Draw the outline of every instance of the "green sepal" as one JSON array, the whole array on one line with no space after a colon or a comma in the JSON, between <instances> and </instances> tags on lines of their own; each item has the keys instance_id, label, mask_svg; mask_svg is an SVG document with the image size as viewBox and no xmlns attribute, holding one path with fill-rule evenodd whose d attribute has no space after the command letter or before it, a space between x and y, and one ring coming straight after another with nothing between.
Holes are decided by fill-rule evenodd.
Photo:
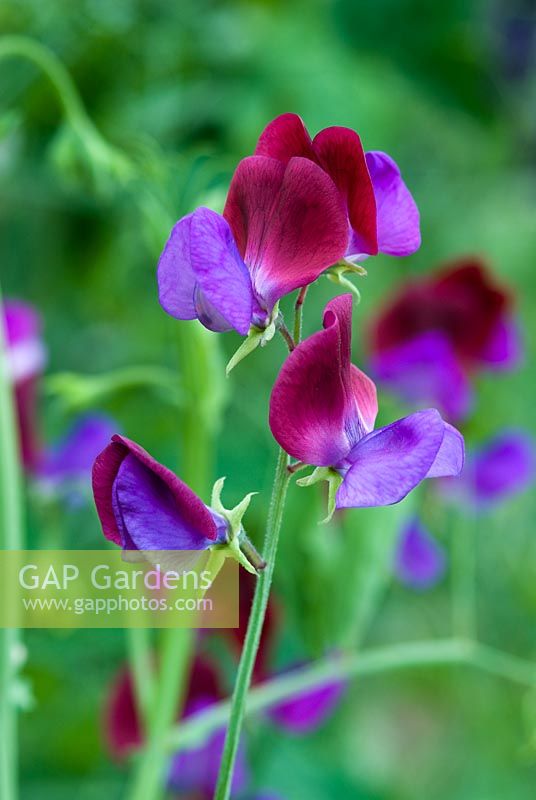
<instances>
[{"instance_id":1,"label":"green sepal","mask_svg":"<svg viewBox=\"0 0 536 800\"><path fill-rule=\"evenodd\" d=\"M330 521L336 509L336 494L339 487L343 481L343 478L337 471L330 467L317 467L310 475L303 478L297 479L296 483L301 487L307 487L315 484L321 481L326 481L328 484L328 514L319 524L325 524Z\"/></svg>"},{"instance_id":2,"label":"green sepal","mask_svg":"<svg viewBox=\"0 0 536 800\"><path fill-rule=\"evenodd\" d=\"M225 557L231 557L238 561L248 572L256 575L263 566L261 557L256 552L245 533L242 522L244 516L250 504L252 498L257 492L248 493L236 506L231 509L225 508L221 500L221 495L225 481L224 476L215 482L212 492L211 503L211 508L225 519L229 523L227 544L216 545L215 549L221 550ZM242 549L242 544L248 552L258 556L256 560L258 567L250 561Z\"/></svg>"},{"instance_id":3,"label":"green sepal","mask_svg":"<svg viewBox=\"0 0 536 800\"><path fill-rule=\"evenodd\" d=\"M268 342L272 340L276 332L276 326L279 310L279 303L276 303L269 318L266 328L260 328L254 325L251 326L246 338L231 358L226 367L226 376L228 377L233 368L251 353L260 346L264 347Z\"/></svg>"},{"instance_id":4,"label":"green sepal","mask_svg":"<svg viewBox=\"0 0 536 800\"><path fill-rule=\"evenodd\" d=\"M367 275L367 271L362 266L343 259L335 264L325 273L327 278L334 283L350 291L356 298L357 303L361 301L361 296L360 292L353 282L347 279L344 274L348 273L362 277Z\"/></svg>"}]
</instances>

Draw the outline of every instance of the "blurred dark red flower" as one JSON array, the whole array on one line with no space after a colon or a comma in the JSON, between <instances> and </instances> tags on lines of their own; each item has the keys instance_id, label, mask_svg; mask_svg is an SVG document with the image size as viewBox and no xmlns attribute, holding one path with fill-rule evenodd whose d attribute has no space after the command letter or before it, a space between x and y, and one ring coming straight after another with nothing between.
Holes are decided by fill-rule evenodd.
<instances>
[{"instance_id":1,"label":"blurred dark red flower","mask_svg":"<svg viewBox=\"0 0 536 800\"><path fill-rule=\"evenodd\" d=\"M481 259L469 257L452 262L435 274L406 284L383 308L371 326L371 348L374 354L403 344L428 331L437 331L445 334L458 357L468 367L476 367L498 361L496 351L498 340L511 320L512 310L512 294L504 287L498 284ZM501 360L507 361L517 354L505 351Z\"/></svg>"}]
</instances>

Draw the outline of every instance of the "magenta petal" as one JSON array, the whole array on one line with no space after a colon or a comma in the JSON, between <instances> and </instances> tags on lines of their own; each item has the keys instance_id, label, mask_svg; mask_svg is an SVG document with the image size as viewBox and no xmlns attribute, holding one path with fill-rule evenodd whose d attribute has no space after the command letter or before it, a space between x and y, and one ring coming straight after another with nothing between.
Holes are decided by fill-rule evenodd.
<instances>
[{"instance_id":1,"label":"magenta petal","mask_svg":"<svg viewBox=\"0 0 536 800\"><path fill-rule=\"evenodd\" d=\"M413 518L402 529L397 545L395 560L395 572L399 580L404 584L415 589L422 590L430 588L438 582L445 572L446 560L444 550L422 524L418 518Z\"/></svg>"},{"instance_id":2,"label":"magenta petal","mask_svg":"<svg viewBox=\"0 0 536 800\"><path fill-rule=\"evenodd\" d=\"M253 297L250 276L241 258L227 221L222 217L209 209L201 207L177 223L173 229L158 264L159 299L162 306L171 316L180 319L199 319L208 329L220 331L234 328L243 335L247 334L251 322Z\"/></svg>"},{"instance_id":3,"label":"magenta petal","mask_svg":"<svg viewBox=\"0 0 536 800\"><path fill-rule=\"evenodd\" d=\"M395 256L404 256L409 255L419 249L421 243L419 211L413 198L403 180L399 169L393 159L385 153L374 151L366 154L366 160L374 188L377 210L378 242L379 250L384 253Z\"/></svg>"},{"instance_id":4,"label":"magenta petal","mask_svg":"<svg viewBox=\"0 0 536 800\"><path fill-rule=\"evenodd\" d=\"M292 158L286 167L276 159L254 156L240 162L231 183L224 213L230 225L239 250L250 271L255 293L267 310L271 310L276 301L293 290L311 283L326 269L341 258L345 253L348 237L346 214L342 200L334 183L320 167L305 158Z\"/></svg>"},{"instance_id":5,"label":"magenta petal","mask_svg":"<svg viewBox=\"0 0 536 800\"><path fill-rule=\"evenodd\" d=\"M46 349L41 336L41 319L34 307L24 302L16 300L7 300L0 310L5 325L7 344L7 364L10 378L15 385L20 384L39 375L43 372L46 362Z\"/></svg>"},{"instance_id":6,"label":"magenta petal","mask_svg":"<svg viewBox=\"0 0 536 800\"><path fill-rule=\"evenodd\" d=\"M431 476L445 435L445 424L436 410L430 409L417 412L369 434L354 447L347 460L352 464L337 492L336 503L338 508L353 507L370 507L394 504L401 500L426 477ZM440 456L437 468L443 467L443 456Z\"/></svg>"},{"instance_id":7,"label":"magenta petal","mask_svg":"<svg viewBox=\"0 0 536 800\"><path fill-rule=\"evenodd\" d=\"M280 445L291 455L308 464L319 466L329 466L337 463L346 456L352 445L346 423L356 416L350 381L350 348L351 294L333 299L326 307L324 317L325 328L302 342L290 355L284 364L272 390L269 420L272 433Z\"/></svg>"},{"instance_id":8,"label":"magenta petal","mask_svg":"<svg viewBox=\"0 0 536 800\"><path fill-rule=\"evenodd\" d=\"M291 113L285 113L272 120L260 135L255 151L255 156L267 156L278 160L286 164L292 157L297 156L316 160L311 140L303 121L298 115Z\"/></svg>"},{"instance_id":9,"label":"magenta petal","mask_svg":"<svg viewBox=\"0 0 536 800\"><path fill-rule=\"evenodd\" d=\"M349 221L353 231L353 239L360 252L373 255L378 252L377 217L375 194L360 138L353 130L343 127L330 127L321 131L313 140L313 147L321 165L331 177L347 203Z\"/></svg>"},{"instance_id":10,"label":"magenta petal","mask_svg":"<svg viewBox=\"0 0 536 800\"><path fill-rule=\"evenodd\" d=\"M94 461L92 481L95 503L105 537L120 546L123 545L122 527L118 525L114 511L114 485L121 466L126 457L131 454L168 488L185 524L191 530L196 532L200 539L208 539L215 541L217 537L217 528L211 513L196 494L172 472L153 458L139 445L123 436L114 435L111 442Z\"/></svg>"},{"instance_id":11,"label":"magenta petal","mask_svg":"<svg viewBox=\"0 0 536 800\"><path fill-rule=\"evenodd\" d=\"M94 460L99 453L108 442L118 427L115 421L103 414L86 414L77 420L68 431L63 439L52 448L44 453L38 471L38 478L56 483L66 480L88 479Z\"/></svg>"}]
</instances>

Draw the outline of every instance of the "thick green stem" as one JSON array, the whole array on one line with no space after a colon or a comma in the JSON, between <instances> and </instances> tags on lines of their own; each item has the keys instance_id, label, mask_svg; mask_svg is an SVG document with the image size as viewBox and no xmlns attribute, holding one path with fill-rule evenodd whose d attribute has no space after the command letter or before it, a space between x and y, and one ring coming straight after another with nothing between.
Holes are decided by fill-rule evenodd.
<instances>
[{"instance_id":1,"label":"thick green stem","mask_svg":"<svg viewBox=\"0 0 536 800\"><path fill-rule=\"evenodd\" d=\"M17 423L7 359L7 350L4 332L2 308L2 296L0 287L0 548L17 550L23 548L23 511L22 490ZM15 629L2 629L0 633L0 797L4 800L15 800L18 796L18 750L17 711L14 701L14 682L16 678L16 649L20 642L20 632Z\"/></svg>"},{"instance_id":2,"label":"thick green stem","mask_svg":"<svg viewBox=\"0 0 536 800\"><path fill-rule=\"evenodd\" d=\"M235 761L246 707L247 695L259 645L269 597L287 490L290 478L287 454L281 450L278 458L267 525L263 556L267 566L258 579L246 635L238 669L230 708L229 725L227 731L215 796L215 800L229 800Z\"/></svg>"},{"instance_id":3,"label":"thick green stem","mask_svg":"<svg viewBox=\"0 0 536 800\"><path fill-rule=\"evenodd\" d=\"M127 629L127 646L129 657L130 670L133 678L136 699L144 733L147 734L149 721L155 693L155 679L153 657L151 642L151 629L131 627Z\"/></svg>"},{"instance_id":4,"label":"thick green stem","mask_svg":"<svg viewBox=\"0 0 536 800\"><path fill-rule=\"evenodd\" d=\"M163 641L161 653L161 666L158 678L158 691L148 723L148 735L147 742L135 772L133 787L128 796L130 800L150 800L162 796L165 789L165 771L168 759L165 749L165 743L183 700L185 683L184 679L190 662L193 639L189 630L175 629L165 629L163 633Z\"/></svg>"},{"instance_id":5,"label":"thick green stem","mask_svg":"<svg viewBox=\"0 0 536 800\"><path fill-rule=\"evenodd\" d=\"M536 687L536 665L526 660L478 643L459 639L439 639L391 645L323 660L272 679L252 689L246 701L245 712L247 716L257 714L298 695L334 681L380 674L387 672L416 668L459 665L472 668L526 687ZM229 722L231 702L224 701L193 716L176 728L166 744L169 752L203 743L212 734Z\"/></svg>"}]
</instances>

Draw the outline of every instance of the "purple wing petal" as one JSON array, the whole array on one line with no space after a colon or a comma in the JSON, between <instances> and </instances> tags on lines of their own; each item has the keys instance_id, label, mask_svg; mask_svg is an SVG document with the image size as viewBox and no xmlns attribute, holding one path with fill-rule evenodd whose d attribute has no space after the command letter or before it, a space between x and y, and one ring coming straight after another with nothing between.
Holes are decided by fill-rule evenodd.
<instances>
[{"instance_id":1,"label":"purple wing petal","mask_svg":"<svg viewBox=\"0 0 536 800\"><path fill-rule=\"evenodd\" d=\"M522 362L523 356L523 345L521 333L519 326L515 320L511 318L500 318L495 325L491 333L487 347L482 352L480 355L482 362L491 368L499 370L504 369L509 370L517 366Z\"/></svg>"},{"instance_id":2,"label":"purple wing petal","mask_svg":"<svg viewBox=\"0 0 536 800\"><path fill-rule=\"evenodd\" d=\"M395 256L404 256L409 255L419 249L421 243L420 230L420 219L418 209L414 200L402 178L399 168L391 157L384 153L377 151L366 153L366 160L374 188L377 210L378 244L380 252Z\"/></svg>"},{"instance_id":3,"label":"purple wing petal","mask_svg":"<svg viewBox=\"0 0 536 800\"><path fill-rule=\"evenodd\" d=\"M123 543L121 530L117 523L114 511L113 487L123 461L130 453L160 480L169 490L186 526L197 534L200 540L208 539L215 541L217 537L217 527L209 510L195 493L172 472L153 458L142 448L134 442L122 436L114 435L111 442L94 461L92 481L95 503L105 537L119 545Z\"/></svg>"},{"instance_id":4,"label":"purple wing petal","mask_svg":"<svg viewBox=\"0 0 536 800\"><path fill-rule=\"evenodd\" d=\"M270 710L270 717L283 728L294 733L306 733L316 728L323 723L334 710L339 702L346 687L346 683L339 681L333 681L311 690L296 694L293 698L277 705Z\"/></svg>"},{"instance_id":5,"label":"purple wing petal","mask_svg":"<svg viewBox=\"0 0 536 800\"><path fill-rule=\"evenodd\" d=\"M441 482L445 493L478 508L492 507L532 485L536 478L536 447L531 438L524 431L506 431L493 439L478 451L469 455L465 469L461 477L457 480Z\"/></svg>"},{"instance_id":6,"label":"purple wing petal","mask_svg":"<svg viewBox=\"0 0 536 800\"><path fill-rule=\"evenodd\" d=\"M90 474L93 463L99 453L109 441L118 427L114 420L102 414L91 414L83 417L76 422L57 446L44 455L38 473L39 478L54 482L80 478Z\"/></svg>"},{"instance_id":7,"label":"purple wing petal","mask_svg":"<svg viewBox=\"0 0 536 800\"><path fill-rule=\"evenodd\" d=\"M284 364L272 390L269 420L272 432L276 440L290 455L309 464L319 466L329 466L337 463L346 456L352 446L346 424L350 415L356 416L350 386L350 348L351 294L337 297L327 305L324 315L324 330L317 332L300 344L290 355Z\"/></svg>"},{"instance_id":8,"label":"purple wing petal","mask_svg":"<svg viewBox=\"0 0 536 800\"><path fill-rule=\"evenodd\" d=\"M240 256L228 224L223 217L206 208L199 208L194 212L180 220L174 227L159 261L158 270L159 299L162 306L170 315L180 319L199 319L209 329L220 331L234 328L244 336L248 331L252 314L252 288L248 271Z\"/></svg>"},{"instance_id":9,"label":"purple wing petal","mask_svg":"<svg viewBox=\"0 0 536 800\"><path fill-rule=\"evenodd\" d=\"M440 451L445 433L445 424L436 410L428 409L410 415L368 435L354 447L348 458L352 465L346 474L337 494L337 507L369 507L387 505L399 502L429 474Z\"/></svg>"},{"instance_id":10,"label":"purple wing petal","mask_svg":"<svg viewBox=\"0 0 536 800\"><path fill-rule=\"evenodd\" d=\"M286 166L272 158L254 156L243 160L237 168L230 187L224 214L230 224L240 252L249 268L256 295L269 311L278 299L297 288L310 284L326 269L345 255L348 238L348 225L343 201L333 181L319 166L305 158L292 158Z\"/></svg>"},{"instance_id":11,"label":"purple wing petal","mask_svg":"<svg viewBox=\"0 0 536 800\"><path fill-rule=\"evenodd\" d=\"M194 294L197 281L191 263L190 245L191 225L193 212L178 221L174 226L158 262L157 273L159 296L159 301L163 309L169 314L177 319L188 320L198 318L194 300Z\"/></svg>"},{"instance_id":12,"label":"purple wing petal","mask_svg":"<svg viewBox=\"0 0 536 800\"><path fill-rule=\"evenodd\" d=\"M406 585L415 589L426 589L435 585L441 578L445 571L446 563L445 552L418 519L414 518L407 523L401 532L397 545L394 570L399 580Z\"/></svg>"},{"instance_id":13,"label":"purple wing petal","mask_svg":"<svg viewBox=\"0 0 536 800\"><path fill-rule=\"evenodd\" d=\"M444 422L444 433L442 443L431 467L426 477L431 478L458 476L463 470L465 458L465 450L464 439L462 435L458 430L448 423Z\"/></svg>"},{"instance_id":14,"label":"purple wing petal","mask_svg":"<svg viewBox=\"0 0 536 800\"><path fill-rule=\"evenodd\" d=\"M142 463L133 454L128 454L121 463L113 487L112 501L115 516L121 533L122 542L124 549L136 549L142 551L169 550L198 550L205 549L213 543L212 539L201 535L198 529L193 527L188 517L188 507L178 504L175 496L167 485L157 474Z\"/></svg>"},{"instance_id":15,"label":"purple wing petal","mask_svg":"<svg viewBox=\"0 0 536 800\"><path fill-rule=\"evenodd\" d=\"M470 383L461 367L448 338L440 331L429 331L418 336L403 344L378 352L373 358L371 368L378 380L397 393L406 401L412 403L424 403L439 407L449 419L460 419L468 414L472 401L472 392Z\"/></svg>"}]
</instances>

